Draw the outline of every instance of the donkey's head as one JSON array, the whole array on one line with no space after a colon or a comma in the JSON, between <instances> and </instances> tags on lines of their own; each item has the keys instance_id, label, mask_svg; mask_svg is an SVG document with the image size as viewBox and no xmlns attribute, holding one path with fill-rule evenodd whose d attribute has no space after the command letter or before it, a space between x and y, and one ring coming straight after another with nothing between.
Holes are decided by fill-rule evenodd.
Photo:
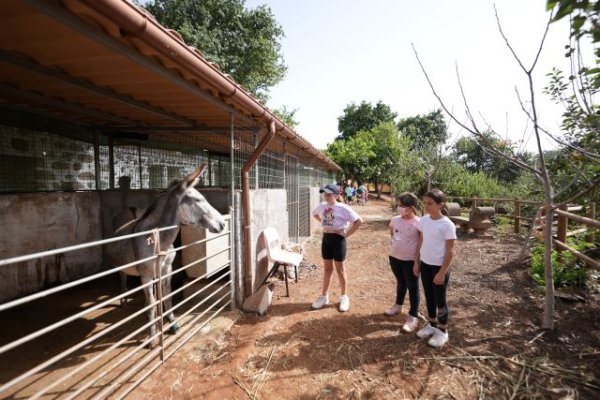
<instances>
[{"instance_id":1,"label":"donkey's head","mask_svg":"<svg viewBox=\"0 0 600 400\"><path fill-rule=\"evenodd\" d=\"M212 207L200 192L194 188L199 179L203 174L206 167L206 163L202 163L195 171L178 183L178 190L183 192L177 212L177 216L180 223L186 225L199 225L214 233L218 233L224 230L225 224L223 217L216 209Z\"/></svg>"}]
</instances>

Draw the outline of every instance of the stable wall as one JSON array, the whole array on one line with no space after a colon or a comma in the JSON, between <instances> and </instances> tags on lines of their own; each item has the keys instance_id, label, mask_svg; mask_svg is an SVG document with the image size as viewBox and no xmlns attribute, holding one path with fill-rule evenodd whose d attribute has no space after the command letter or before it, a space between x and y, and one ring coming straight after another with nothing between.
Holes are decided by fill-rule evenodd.
<instances>
[{"instance_id":1,"label":"stable wall","mask_svg":"<svg viewBox=\"0 0 600 400\"><path fill-rule=\"evenodd\" d=\"M252 212L251 219L250 241L253 257L250 261L251 274L245 277L255 292L268 272L270 265L268 261L266 252L261 233L266 227L272 227L276 229L279 234L282 243L288 242L288 213L286 209L287 201L286 189L257 189L255 190L250 190L250 204ZM245 293L246 297L251 293Z\"/></svg>"},{"instance_id":2,"label":"stable wall","mask_svg":"<svg viewBox=\"0 0 600 400\"><path fill-rule=\"evenodd\" d=\"M2 224L0 231L0 259L8 258L97 240L101 238L100 217L100 205L98 194L93 192L5 194L0 196L0 220ZM102 270L100 246L34 260L0 267L0 301L5 301L26 295L57 284L67 282Z\"/></svg>"}]
</instances>

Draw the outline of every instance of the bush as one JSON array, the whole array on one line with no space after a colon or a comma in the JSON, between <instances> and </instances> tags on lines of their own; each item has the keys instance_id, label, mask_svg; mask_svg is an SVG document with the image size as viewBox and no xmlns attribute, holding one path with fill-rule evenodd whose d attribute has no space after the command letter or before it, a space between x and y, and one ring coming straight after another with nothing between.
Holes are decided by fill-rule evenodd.
<instances>
[{"instance_id":1,"label":"bush","mask_svg":"<svg viewBox=\"0 0 600 400\"><path fill-rule=\"evenodd\" d=\"M584 263L580 261L571 253L564 250L559 258L557 250L552 250L552 260L554 284L556 288L564 287L568 288L587 289L588 285L589 273ZM544 272L544 244L539 244L533 249L530 270L531 275L536 284L541 286L545 285ZM591 243L584 242L574 243L575 239L569 238L567 241L569 245L579 251L583 251L592 247Z\"/></svg>"}]
</instances>

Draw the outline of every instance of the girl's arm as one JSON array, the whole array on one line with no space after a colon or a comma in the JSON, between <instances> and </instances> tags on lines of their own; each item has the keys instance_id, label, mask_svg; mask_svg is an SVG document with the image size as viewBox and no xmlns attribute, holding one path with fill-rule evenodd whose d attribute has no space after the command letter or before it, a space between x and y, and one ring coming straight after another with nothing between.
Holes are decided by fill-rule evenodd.
<instances>
[{"instance_id":1,"label":"girl's arm","mask_svg":"<svg viewBox=\"0 0 600 400\"><path fill-rule=\"evenodd\" d=\"M418 240L418 244L416 250L415 259L413 267L413 274L418 277L420 272L420 250L422 243L423 239L422 234L419 230L418 234L419 238Z\"/></svg>"},{"instance_id":2,"label":"girl's arm","mask_svg":"<svg viewBox=\"0 0 600 400\"><path fill-rule=\"evenodd\" d=\"M313 217L320 223L322 223L322 219L320 215L317 214L313 214Z\"/></svg>"},{"instance_id":3,"label":"girl's arm","mask_svg":"<svg viewBox=\"0 0 600 400\"><path fill-rule=\"evenodd\" d=\"M446 249L444 259L441 267L439 271L434 278L434 284L443 285L445 280L446 275L453 257L453 248L455 240L454 239L446 240Z\"/></svg>"},{"instance_id":4,"label":"girl's arm","mask_svg":"<svg viewBox=\"0 0 600 400\"><path fill-rule=\"evenodd\" d=\"M394 230L392 226L390 226L390 237L394 238L393 237L393 232Z\"/></svg>"},{"instance_id":5,"label":"girl's arm","mask_svg":"<svg viewBox=\"0 0 600 400\"><path fill-rule=\"evenodd\" d=\"M341 235L345 237L348 237L352 235L359 227L362 223L364 221L360 218L353 222L350 228L345 234L342 231Z\"/></svg>"}]
</instances>

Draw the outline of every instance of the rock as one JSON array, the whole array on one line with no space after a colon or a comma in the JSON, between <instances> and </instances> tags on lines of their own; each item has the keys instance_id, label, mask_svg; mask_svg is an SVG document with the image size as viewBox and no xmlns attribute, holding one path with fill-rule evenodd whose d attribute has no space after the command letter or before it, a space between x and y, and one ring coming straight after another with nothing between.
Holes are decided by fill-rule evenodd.
<instances>
[{"instance_id":1,"label":"rock","mask_svg":"<svg viewBox=\"0 0 600 400\"><path fill-rule=\"evenodd\" d=\"M255 312L260 315L264 315L267 311L271 303L273 295L272 289L274 285L263 285L258 291L247 298L244 302L242 306L242 310L249 312Z\"/></svg>"}]
</instances>

